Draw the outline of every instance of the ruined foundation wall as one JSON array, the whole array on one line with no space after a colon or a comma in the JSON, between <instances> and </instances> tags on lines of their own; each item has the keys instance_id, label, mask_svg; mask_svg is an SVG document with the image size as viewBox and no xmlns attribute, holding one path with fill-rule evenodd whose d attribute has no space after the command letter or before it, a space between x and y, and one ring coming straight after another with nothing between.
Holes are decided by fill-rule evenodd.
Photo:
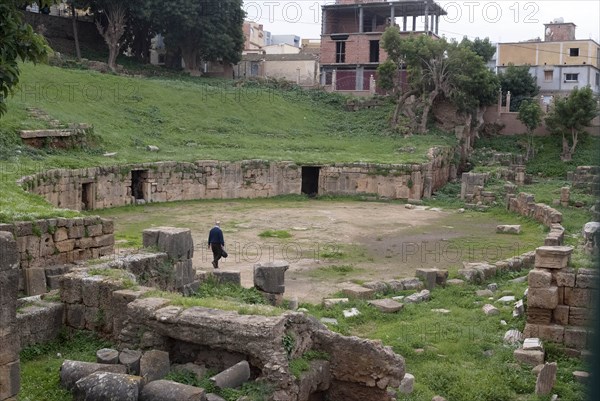
<instances>
[{"instance_id":1,"label":"ruined foundation wall","mask_svg":"<svg viewBox=\"0 0 600 401\"><path fill-rule=\"evenodd\" d=\"M12 224L0 224L0 232L10 232L16 239L17 248L20 265L18 290L29 296L44 294L48 288L58 288L58 279L66 270L62 266L79 261L97 258L114 253L114 225L112 220L104 219L97 217L60 218L21 222L16 222Z\"/></svg>"},{"instance_id":2,"label":"ruined foundation wall","mask_svg":"<svg viewBox=\"0 0 600 401\"><path fill-rule=\"evenodd\" d=\"M573 187L584 190L588 193L596 196L600 196L600 166L578 166L574 172L567 173L567 179L573 183Z\"/></svg>"},{"instance_id":3,"label":"ruined foundation wall","mask_svg":"<svg viewBox=\"0 0 600 401\"><path fill-rule=\"evenodd\" d=\"M508 202L508 210L524 216L530 217L548 227L552 227L553 224L560 224L562 221L562 213L547 205L542 203L535 203L534 195L522 192L517 195L519 196L511 197Z\"/></svg>"},{"instance_id":4,"label":"ruined foundation wall","mask_svg":"<svg viewBox=\"0 0 600 401\"><path fill-rule=\"evenodd\" d=\"M18 329L16 316L17 302L17 288L19 261L16 244L12 234L5 232L0 232L0 400L11 399L18 394L20 386L20 366L19 355L20 349Z\"/></svg>"},{"instance_id":5,"label":"ruined foundation wall","mask_svg":"<svg viewBox=\"0 0 600 401\"><path fill-rule=\"evenodd\" d=\"M58 338L63 327L63 323L65 308L63 304L59 302L54 302L36 301L29 303L21 299L19 301L20 305L17 311L17 324L20 340L20 344L22 348L45 343Z\"/></svg>"},{"instance_id":6,"label":"ruined foundation wall","mask_svg":"<svg viewBox=\"0 0 600 401\"><path fill-rule=\"evenodd\" d=\"M237 162L199 161L194 163L174 162L164 162L108 167L98 167L74 170L61 169L48 171L22 178L19 182L25 190L44 197L54 206L76 210L99 209L141 203L209 199L255 198L302 193L302 166L289 162L245 161ZM429 162L420 164L385 165L361 163L317 166L320 170L318 186L320 194L372 194L397 199L419 199L429 196L456 175L454 163L454 148L431 149Z\"/></svg>"}]
</instances>

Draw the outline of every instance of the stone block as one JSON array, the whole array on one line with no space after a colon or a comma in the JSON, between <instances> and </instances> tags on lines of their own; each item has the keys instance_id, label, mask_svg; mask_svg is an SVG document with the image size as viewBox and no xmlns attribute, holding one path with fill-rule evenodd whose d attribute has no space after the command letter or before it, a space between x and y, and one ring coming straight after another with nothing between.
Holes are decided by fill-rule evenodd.
<instances>
[{"instance_id":1,"label":"stone block","mask_svg":"<svg viewBox=\"0 0 600 401\"><path fill-rule=\"evenodd\" d=\"M158 380L147 384L143 388L140 395L140 400L147 401L208 401L207 395L205 390L201 388L183 384L167 380Z\"/></svg>"},{"instance_id":2,"label":"stone block","mask_svg":"<svg viewBox=\"0 0 600 401\"><path fill-rule=\"evenodd\" d=\"M69 239L68 233L68 229L64 227L58 227L54 233L53 236L54 241L57 242L65 241L65 240Z\"/></svg>"},{"instance_id":3,"label":"stone block","mask_svg":"<svg viewBox=\"0 0 600 401\"><path fill-rule=\"evenodd\" d=\"M61 301L65 303L73 304L77 304L82 302L82 284L81 280L77 277L71 274L63 275L63 278L60 283L60 287Z\"/></svg>"},{"instance_id":4,"label":"stone block","mask_svg":"<svg viewBox=\"0 0 600 401\"><path fill-rule=\"evenodd\" d=\"M549 271L541 269L534 269L529 272L528 277L528 284L530 288L538 288L547 287L551 285L552 279L552 275Z\"/></svg>"},{"instance_id":5,"label":"stone block","mask_svg":"<svg viewBox=\"0 0 600 401\"><path fill-rule=\"evenodd\" d=\"M196 273L191 259L187 259L175 263L174 267L175 273L175 285L177 289L180 289L194 281Z\"/></svg>"},{"instance_id":6,"label":"stone block","mask_svg":"<svg viewBox=\"0 0 600 401\"><path fill-rule=\"evenodd\" d=\"M220 269L212 272L213 276L218 283L222 284L226 284L241 285L241 279L240 272L221 270Z\"/></svg>"},{"instance_id":7,"label":"stone block","mask_svg":"<svg viewBox=\"0 0 600 401\"><path fill-rule=\"evenodd\" d=\"M587 289L598 288L598 274L586 274L581 271L584 269L580 269L580 270L577 274L575 287L583 289Z\"/></svg>"},{"instance_id":8,"label":"stone block","mask_svg":"<svg viewBox=\"0 0 600 401\"><path fill-rule=\"evenodd\" d=\"M535 350L527 351L521 348L515 350L513 354L514 357L518 362L532 366L536 366L544 363L544 351Z\"/></svg>"},{"instance_id":9,"label":"stone block","mask_svg":"<svg viewBox=\"0 0 600 401\"><path fill-rule=\"evenodd\" d=\"M511 329L506 332L503 338L504 343L513 345L523 341L524 337L522 333L519 330L515 329Z\"/></svg>"},{"instance_id":10,"label":"stone block","mask_svg":"<svg viewBox=\"0 0 600 401\"><path fill-rule=\"evenodd\" d=\"M67 309L66 316L66 325L73 328L78 329L84 329L86 325L85 316L86 309L84 305L76 304L69 304L65 306Z\"/></svg>"},{"instance_id":11,"label":"stone block","mask_svg":"<svg viewBox=\"0 0 600 401\"><path fill-rule=\"evenodd\" d=\"M73 389L78 381L95 372L125 373L126 367L122 365L112 364L103 364L70 360L66 360L62 363L59 374L61 386L69 390Z\"/></svg>"},{"instance_id":12,"label":"stone block","mask_svg":"<svg viewBox=\"0 0 600 401\"><path fill-rule=\"evenodd\" d=\"M280 306L283 304L284 296L283 294L276 294L259 291L263 296L267 302L269 304L273 306Z\"/></svg>"},{"instance_id":13,"label":"stone block","mask_svg":"<svg viewBox=\"0 0 600 401\"><path fill-rule=\"evenodd\" d=\"M140 374L140 363L142 356L142 352L135 350L131 350L126 348L121 351L119 355L119 363L125 366L129 374L138 375Z\"/></svg>"},{"instance_id":14,"label":"stone block","mask_svg":"<svg viewBox=\"0 0 600 401\"><path fill-rule=\"evenodd\" d=\"M548 287L546 288L530 288L528 295L528 307L540 308L545 309L554 309L558 304L558 287Z\"/></svg>"},{"instance_id":15,"label":"stone block","mask_svg":"<svg viewBox=\"0 0 600 401\"><path fill-rule=\"evenodd\" d=\"M564 345L568 347L572 347L576 349L584 349L587 344L587 337L588 333L586 328L570 326L565 328L564 337Z\"/></svg>"},{"instance_id":16,"label":"stone block","mask_svg":"<svg viewBox=\"0 0 600 401\"><path fill-rule=\"evenodd\" d=\"M562 343L564 338L564 327L559 325L553 324L548 325L538 325L538 336L540 339L557 343Z\"/></svg>"},{"instance_id":17,"label":"stone block","mask_svg":"<svg viewBox=\"0 0 600 401\"><path fill-rule=\"evenodd\" d=\"M497 308L490 304L487 304L482 307L482 309L486 316L498 315L500 312Z\"/></svg>"},{"instance_id":18,"label":"stone block","mask_svg":"<svg viewBox=\"0 0 600 401\"><path fill-rule=\"evenodd\" d=\"M413 392L414 386L414 382L415 378L414 375L413 375L409 373L405 373L404 378L403 378L399 387L399 392L403 394L410 394Z\"/></svg>"},{"instance_id":19,"label":"stone block","mask_svg":"<svg viewBox=\"0 0 600 401\"><path fill-rule=\"evenodd\" d=\"M72 239L71 240L67 240L58 242L55 242L54 245L56 248L58 252L63 253L69 252L73 250L75 247L75 241L77 240Z\"/></svg>"},{"instance_id":20,"label":"stone block","mask_svg":"<svg viewBox=\"0 0 600 401\"><path fill-rule=\"evenodd\" d=\"M575 287L575 274L573 269L564 269L562 270L558 270L553 272L553 277L556 283L560 287Z\"/></svg>"},{"instance_id":21,"label":"stone block","mask_svg":"<svg viewBox=\"0 0 600 401\"><path fill-rule=\"evenodd\" d=\"M397 288L393 290L419 290L423 288L423 284L418 278L414 277L409 277L411 278L404 278L400 280L399 281L401 285L401 288Z\"/></svg>"},{"instance_id":22,"label":"stone block","mask_svg":"<svg viewBox=\"0 0 600 401\"><path fill-rule=\"evenodd\" d=\"M170 259L177 260L191 259L193 256L193 242L191 234L191 230L182 228L168 227L158 227L154 228L143 230L143 247L157 247L159 251L167 253Z\"/></svg>"},{"instance_id":23,"label":"stone block","mask_svg":"<svg viewBox=\"0 0 600 401\"><path fill-rule=\"evenodd\" d=\"M117 350L113 349L104 348L97 351L96 355L97 363L104 364L118 364L119 360L119 353Z\"/></svg>"},{"instance_id":24,"label":"stone block","mask_svg":"<svg viewBox=\"0 0 600 401\"><path fill-rule=\"evenodd\" d=\"M446 283L449 285L455 286L456 285L460 285L460 286L464 285L465 281L460 279L450 279L449 281L448 279Z\"/></svg>"},{"instance_id":25,"label":"stone block","mask_svg":"<svg viewBox=\"0 0 600 401\"><path fill-rule=\"evenodd\" d=\"M436 275L436 284L440 286L445 286L447 282L449 274L448 270L438 269L437 268Z\"/></svg>"},{"instance_id":26,"label":"stone block","mask_svg":"<svg viewBox=\"0 0 600 401\"><path fill-rule=\"evenodd\" d=\"M343 303L347 303L349 302L349 298L326 298L328 299L323 299L323 306L326 308L330 308L338 304Z\"/></svg>"},{"instance_id":27,"label":"stone block","mask_svg":"<svg viewBox=\"0 0 600 401\"><path fill-rule=\"evenodd\" d=\"M114 246L115 242L114 235L112 234L106 234L108 235L103 235L96 237L93 238L94 242L93 246L98 248Z\"/></svg>"},{"instance_id":28,"label":"stone block","mask_svg":"<svg viewBox=\"0 0 600 401\"><path fill-rule=\"evenodd\" d=\"M519 225L498 225L496 228L496 233L515 234L520 234L521 230L521 226Z\"/></svg>"},{"instance_id":29,"label":"stone block","mask_svg":"<svg viewBox=\"0 0 600 401\"><path fill-rule=\"evenodd\" d=\"M530 307L527 311L527 322L537 324L550 324L552 319L552 314L553 310L549 309L536 308Z\"/></svg>"},{"instance_id":30,"label":"stone block","mask_svg":"<svg viewBox=\"0 0 600 401\"><path fill-rule=\"evenodd\" d=\"M95 238L89 237L85 237L76 240L75 246L80 249L86 249L91 248L96 246L96 243Z\"/></svg>"},{"instance_id":31,"label":"stone block","mask_svg":"<svg viewBox=\"0 0 600 401\"><path fill-rule=\"evenodd\" d=\"M0 365L5 365L12 362L19 360L20 344L20 340L19 335L21 334L17 331L17 327L14 324L9 326L7 325L0 327Z\"/></svg>"},{"instance_id":32,"label":"stone block","mask_svg":"<svg viewBox=\"0 0 600 401\"><path fill-rule=\"evenodd\" d=\"M95 225L90 225L86 227L88 234L90 237L94 237L98 236L103 235L103 228L102 224L93 224Z\"/></svg>"},{"instance_id":33,"label":"stone block","mask_svg":"<svg viewBox=\"0 0 600 401\"><path fill-rule=\"evenodd\" d=\"M68 228L68 238L71 239L79 239L84 237L85 233L85 227L82 225L74 225Z\"/></svg>"},{"instance_id":34,"label":"stone block","mask_svg":"<svg viewBox=\"0 0 600 401\"><path fill-rule=\"evenodd\" d=\"M478 284L483 282L485 278L482 272L475 269L465 268L467 269L459 269L458 271L458 275L464 278L466 282L474 283Z\"/></svg>"},{"instance_id":35,"label":"stone block","mask_svg":"<svg viewBox=\"0 0 600 401\"><path fill-rule=\"evenodd\" d=\"M283 294L285 291L285 272L288 270L289 266L288 262L278 261L273 262L255 264L253 269L254 285L258 290L269 293L278 294Z\"/></svg>"},{"instance_id":36,"label":"stone block","mask_svg":"<svg viewBox=\"0 0 600 401\"><path fill-rule=\"evenodd\" d=\"M244 360L229 368L210 378L210 381L218 388L235 388L240 386L246 382L250 379L250 367L248 362Z\"/></svg>"},{"instance_id":37,"label":"stone block","mask_svg":"<svg viewBox=\"0 0 600 401\"><path fill-rule=\"evenodd\" d=\"M578 307L570 307L569 314L569 325L576 326L587 326L591 323L591 319L593 311L591 309Z\"/></svg>"},{"instance_id":38,"label":"stone block","mask_svg":"<svg viewBox=\"0 0 600 401\"><path fill-rule=\"evenodd\" d=\"M553 314L553 316L554 322L560 325L568 325L569 315L569 306L565 305L559 305L554 309Z\"/></svg>"},{"instance_id":39,"label":"stone block","mask_svg":"<svg viewBox=\"0 0 600 401\"><path fill-rule=\"evenodd\" d=\"M401 310L404 306L403 304L396 301L392 299L381 299L377 300L372 300L367 302L373 306L381 312L384 313L393 313Z\"/></svg>"},{"instance_id":40,"label":"stone block","mask_svg":"<svg viewBox=\"0 0 600 401\"><path fill-rule=\"evenodd\" d=\"M143 386L143 381L141 377L122 374L102 372L96 372L77 381L74 390L74 401L102 400L117 399L120 401L137 401L139 398L139 394ZM111 394L118 395L118 399L106 395ZM105 365L108 366L117 366L115 365Z\"/></svg>"},{"instance_id":41,"label":"stone block","mask_svg":"<svg viewBox=\"0 0 600 401\"><path fill-rule=\"evenodd\" d=\"M17 249L17 245L15 240L12 234L6 231L0 231L0 271L5 271L9 270L18 269L20 256Z\"/></svg>"},{"instance_id":42,"label":"stone block","mask_svg":"<svg viewBox=\"0 0 600 401\"><path fill-rule=\"evenodd\" d=\"M7 400L11 399L16 396L19 392L20 386L20 363L18 360L4 365L0 365L0 400Z\"/></svg>"},{"instance_id":43,"label":"stone block","mask_svg":"<svg viewBox=\"0 0 600 401\"><path fill-rule=\"evenodd\" d=\"M539 373L536 382L535 395L545 395L550 394L554 385L556 380L557 366L556 361L551 363L546 363Z\"/></svg>"},{"instance_id":44,"label":"stone block","mask_svg":"<svg viewBox=\"0 0 600 401\"><path fill-rule=\"evenodd\" d=\"M430 298L430 291L425 289L417 293L415 293L405 297L404 300L407 303L419 303L424 301L428 301Z\"/></svg>"},{"instance_id":45,"label":"stone block","mask_svg":"<svg viewBox=\"0 0 600 401\"><path fill-rule=\"evenodd\" d=\"M167 352L156 350L152 350L144 353L140 361L140 375L144 380L145 384L150 382L162 379L170 372L170 364L169 353Z\"/></svg>"},{"instance_id":46,"label":"stone block","mask_svg":"<svg viewBox=\"0 0 600 401\"><path fill-rule=\"evenodd\" d=\"M588 308L592 307L591 303L592 295L592 290L583 288L576 288L564 287L564 296L563 303L569 306L576 307Z\"/></svg>"},{"instance_id":47,"label":"stone block","mask_svg":"<svg viewBox=\"0 0 600 401\"><path fill-rule=\"evenodd\" d=\"M535 264L535 268L558 269L566 268L573 249L572 247L564 246L543 246L536 249Z\"/></svg>"},{"instance_id":48,"label":"stone block","mask_svg":"<svg viewBox=\"0 0 600 401\"><path fill-rule=\"evenodd\" d=\"M582 371L574 371L572 374L575 381L576 381L583 384L587 384L588 381L590 377L590 375L588 372Z\"/></svg>"},{"instance_id":49,"label":"stone block","mask_svg":"<svg viewBox=\"0 0 600 401\"><path fill-rule=\"evenodd\" d=\"M24 270L25 283L27 296L31 296L40 295L46 293L47 291L46 276L44 268L29 268Z\"/></svg>"},{"instance_id":50,"label":"stone block","mask_svg":"<svg viewBox=\"0 0 600 401\"><path fill-rule=\"evenodd\" d=\"M102 226L103 230L102 229L103 234L113 234L114 232L114 221L110 219L101 219Z\"/></svg>"},{"instance_id":51,"label":"stone block","mask_svg":"<svg viewBox=\"0 0 600 401\"><path fill-rule=\"evenodd\" d=\"M426 289L430 291L434 289L436 284L437 277L437 273L438 269L418 268L415 274L417 278L420 278L423 282Z\"/></svg>"},{"instance_id":52,"label":"stone block","mask_svg":"<svg viewBox=\"0 0 600 401\"><path fill-rule=\"evenodd\" d=\"M342 289L342 293L350 298L363 299L371 299L375 295L375 291L371 289L357 285L352 285Z\"/></svg>"},{"instance_id":53,"label":"stone block","mask_svg":"<svg viewBox=\"0 0 600 401\"><path fill-rule=\"evenodd\" d=\"M543 346L543 345L540 339L538 338L532 337L534 338L525 338L522 349L526 351L536 350L540 351L544 351Z\"/></svg>"}]
</instances>

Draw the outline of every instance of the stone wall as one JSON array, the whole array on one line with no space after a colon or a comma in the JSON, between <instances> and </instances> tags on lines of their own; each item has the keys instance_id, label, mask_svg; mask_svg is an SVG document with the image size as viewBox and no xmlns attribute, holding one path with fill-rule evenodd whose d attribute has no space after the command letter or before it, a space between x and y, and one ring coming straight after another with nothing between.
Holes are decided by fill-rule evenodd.
<instances>
[{"instance_id":1,"label":"stone wall","mask_svg":"<svg viewBox=\"0 0 600 401\"><path fill-rule=\"evenodd\" d=\"M18 394L20 386L20 366L19 355L20 349L18 329L16 317L17 301L17 288L19 261L16 244L12 234L5 232L0 232L0 400L6 400L11 399Z\"/></svg>"},{"instance_id":2,"label":"stone wall","mask_svg":"<svg viewBox=\"0 0 600 401\"><path fill-rule=\"evenodd\" d=\"M542 203L535 203L534 195L522 192L515 196L510 198L508 202L508 210L524 216L532 218L548 227L552 227L553 224L560 224L562 221L562 214L554 208Z\"/></svg>"},{"instance_id":3,"label":"stone wall","mask_svg":"<svg viewBox=\"0 0 600 401\"><path fill-rule=\"evenodd\" d=\"M600 196L600 166L578 166L574 172L570 172L566 175L568 180L573 182L573 187L576 188L585 190L588 193L596 196Z\"/></svg>"},{"instance_id":4,"label":"stone wall","mask_svg":"<svg viewBox=\"0 0 600 401\"><path fill-rule=\"evenodd\" d=\"M75 170L52 170L21 178L19 182L25 190L43 196L54 206L76 210L98 209L139 203L207 199L253 198L292 194L301 194L308 178L303 176L303 167L290 162L243 161L237 162L200 161L195 163L166 162L110 167L98 167ZM456 175L456 168L453 164L454 150L447 148L430 150L430 161L422 164L382 165L364 163L311 166L317 168L318 178L315 183L318 194L372 194L395 199L418 199L431 196L432 192L440 188Z\"/></svg>"},{"instance_id":5,"label":"stone wall","mask_svg":"<svg viewBox=\"0 0 600 401\"><path fill-rule=\"evenodd\" d=\"M528 275L529 288L527 298L527 321L524 332L525 337L535 337L545 340L563 344L567 347L579 350L587 348L591 345L591 326L596 316L593 308L597 304L598 294L598 271L593 269L573 269L568 267L572 248L563 246L544 246L536 249L535 268Z\"/></svg>"},{"instance_id":6,"label":"stone wall","mask_svg":"<svg viewBox=\"0 0 600 401\"><path fill-rule=\"evenodd\" d=\"M16 222L12 224L0 224L0 232L10 232L16 239L21 271L19 277L19 284L17 288L28 296L38 295L46 292L48 287L53 288L58 288L58 277L66 271L65 265L80 261L97 258L114 253L114 225L112 220L104 219L97 217L61 218L21 222Z\"/></svg>"},{"instance_id":7,"label":"stone wall","mask_svg":"<svg viewBox=\"0 0 600 401\"><path fill-rule=\"evenodd\" d=\"M63 327L63 321L65 309L64 304L57 302L49 302L41 299L29 300L23 298L19 300L19 306L17 310L17 324L20 340L20 344L22 348L51 341L58 338Z\"/></svg>"}]
</instances>

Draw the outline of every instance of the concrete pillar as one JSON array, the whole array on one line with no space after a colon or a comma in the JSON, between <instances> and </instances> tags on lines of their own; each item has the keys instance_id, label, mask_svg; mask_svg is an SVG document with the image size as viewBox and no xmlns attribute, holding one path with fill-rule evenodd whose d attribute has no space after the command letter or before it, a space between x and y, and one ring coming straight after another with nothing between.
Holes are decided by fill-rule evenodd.
<instances>
[{"instance_id":1,"label":"concrete pillar","mask_svg":"<svg viewBox=\"0 0 600 401\"><path fill-rule=\"evenodd\" d=\"M425 34L427 34L429 30L429 1L427 0L425 0L424 19L424 30Z\"/></svg>"},{"instance_id":2,"label":"concrete pillar","mask_svg":"<svg viewBox=\"0 0 600 401\"><path fill-rule=\"evenodd\" d=\"M370 93L373 95L376 93L376 82L373 75L371 73L370 77L369 86Z\"/></svg>"},{"instance_id":3,"label":"concrete pillar","mask_svg":"<svg viewBox=\"0 0 600 401\"><path fill-rule=\"evenodd\" d=\"M363 8L361 7L359 7L359 33L363 33L364 31L364 23L363 19L364 15Z\"/></svg>"},{"instance_id":4,"label":"concrete pillar","mask_svg":"<svg viewBox=\"0 0 600 401\"><path fill-rule=\"evenodd\" d=\"M406 31L407 29L407 16L403 16L403 29L401 30Z\"/></svg>"},{"instance_id":5,"label":"concrete pillar","mask_svg":"<svg viewBox=\"0 0 600 401\"><path fill-rule=\"evenodd\" d=\"M299 67L295 70L297 70L297 77L296 81L297 85L300 85L300 69Z\"/></svg>"},{"instance_id":6,"label":"concrete pillar","mask_svg":"<svg viewBox=\"0 0 600 401\"><path fill-rule=\"evenodd\" d=\"M337 86L336 88L337 82L337 70L333 70L332 73L332 88L334 91L337 90Z\"/></svg>"},{"instance_id":7,"label":"concrete pillar","mask_svg":"<svg viewBox=\"0 0 600 401\"><path fill-rule=\"evenodd\" d=\"M390 25L395 25L395 9L394 5L391 6L390 15Z\"/></svg>"},{"instance_id":8,"label":"concrete pillar","mask_svg":"<svg viewBox=\"0 0 600 401\"><path fill-rule=\"evenodd\" d=\"M412 26L412 30L413 32L416 31L416 16L413 16Z\"/></svg>"},{"instance_id":9,"label":"concrete pillar","mask_svg":"<svg viewBox=\"0 0 600 401\"><path fill-rule=\"evenodd\" d=\"M502 111L502 90L500 89L498 93L498 113L501 113Z\"/></svg>"},{"instance_id":10,"label":"concrete pillar","mask_svg":"<svg viewBox=\"0 0 600 401\"><path fill-rule=\"evenodd\" d=\"M435 18L435 32L436 36L438 34L439 26L439 15L436 15Z\"/></svg>"},{"instance_id":11,"label":"concrete pillar","mask_svg":"<svg viewBox=\"0 0 600 401\"><path fill-rule=\"evenodd\" d=\"M512 92L508 91L506 97L506 110L504 111L509 112L510 110L511 93Z\"/></svg>"},{"instance_id":12,"label":"concrete pillar","mask_svg":"<svg viewBox=\"0 0 600 401\"><path fill-rule=\"evenodd\" d=\"M364 67L358 67L356 68L355 83L355 90L359 91L363 90L364 84Z\"/></svg>"},{"instance_id":13,"label":"concrete pillar","mask_svg":"<svg viewBox=\"0 0 600 401\"><path fill-rule=\"evenodd\" d=\"M16 312L17 307L18 287L19 260L16 242L11 232L0 231L0 400L10 400L18 394L20 387L20 362L19 358L20 346L20 338L17 331Z\"/></svg>"}]
</instances>

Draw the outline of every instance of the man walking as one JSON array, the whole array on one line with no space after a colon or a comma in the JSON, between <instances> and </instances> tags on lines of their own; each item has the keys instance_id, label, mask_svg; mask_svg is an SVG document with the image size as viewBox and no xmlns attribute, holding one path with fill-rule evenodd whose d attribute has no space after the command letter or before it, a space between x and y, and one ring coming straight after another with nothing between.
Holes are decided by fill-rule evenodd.
<instances>
[{"instance_id":1,"label":"man walking","mask_svg":"<svg viewBox=\"0 0 600 401\"><path fill-rule=\"evenodd\" d=\"M210 230L209 234L208 243L208 248L212 249L213 255L213 259L212 264L214 269L218 269L218 261L223 255L224 239L222 230L220 228L220 222L216 221L214 227Z\"/></svg>"}]
</instances>

